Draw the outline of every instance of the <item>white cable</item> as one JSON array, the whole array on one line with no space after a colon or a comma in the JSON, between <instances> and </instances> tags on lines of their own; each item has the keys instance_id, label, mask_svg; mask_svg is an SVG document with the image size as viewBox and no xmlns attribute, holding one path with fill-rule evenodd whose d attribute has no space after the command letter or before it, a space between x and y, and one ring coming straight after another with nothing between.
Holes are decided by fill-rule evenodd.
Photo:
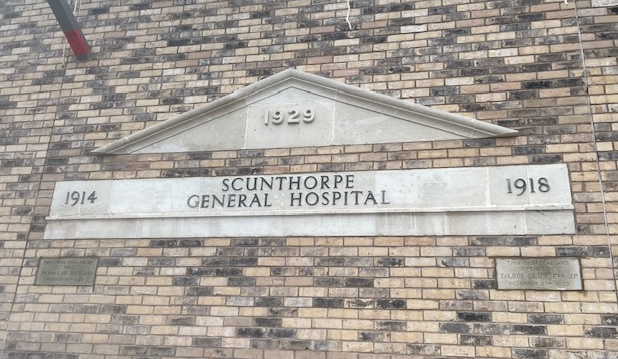
<instances>
[{"instance_id":1,"label":"white cable","mask_svg":"<svg viewBox=\"0 0 618 359\"><path fill-rule=\"evenodd\" d=\"M582 63L582 74L586 89L586 96L591 132L591 140L594 144L595 158L597 174L597 181L601 198L601 205L603 216L605 235L608 244L609 252L609 259L611 264L613 277L614 287L613 292L618 303L618 277L615 262L615 256L612 251L612 238L609 223L605 191L603 185L603 181L601 165L599 157L599 149L597 141L594 117L594 112L592 109L592 104L590 92L590 81L588 75L588 71L586 63L586 56L584 50L582 33L581 28L582 25L579 16L579 10L577 6L577 2L573 0L575 18L577 25L577 30L579 39L580 55Z\"/></svg>"},{"instance_id":2,"label":"white cable","mask_svg":"<svg viewBox=\"0 0 618 359\"><path fill-rule=\"evenodd\" d=\"M352 30L352 26L349 19L351 9L350 4L350 0L347 0L347 6L348 12L347 10L346 20L349 26L349 30Z\"/></svg>"}]
</instances>

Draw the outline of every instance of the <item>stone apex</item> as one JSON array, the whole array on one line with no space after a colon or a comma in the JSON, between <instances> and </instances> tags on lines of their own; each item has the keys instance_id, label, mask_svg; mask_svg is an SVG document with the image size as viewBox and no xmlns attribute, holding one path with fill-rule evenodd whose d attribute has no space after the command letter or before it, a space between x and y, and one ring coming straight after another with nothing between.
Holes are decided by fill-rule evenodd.
<instances>
[{"instance_id":1,"label":"stone apex","mask_svg":"<svg viewBox=\"0 0 618 359\"><path fill-rule=\"evenodd\" d=\"M293 69L287 69L210 103L135 133L92 151L93 154L106 155L119 154L182 152L298 147L409 142L477 138L516 136L518 131L394 98L316 75L306 73Z\"/></svg>"}]
</instances>

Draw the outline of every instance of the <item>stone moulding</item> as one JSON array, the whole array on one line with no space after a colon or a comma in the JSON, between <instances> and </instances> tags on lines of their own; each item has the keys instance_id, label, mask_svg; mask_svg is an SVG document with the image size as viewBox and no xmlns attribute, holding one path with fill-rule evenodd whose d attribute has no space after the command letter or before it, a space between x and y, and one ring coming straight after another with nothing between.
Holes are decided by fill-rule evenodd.
<instances>
[{"instance_id":1,"label":"stone moulding","mask_svg":"<svg viewBox=\"0 0 618 359\"><path fill-rule=\"evenodd\" d=\"M204 106L197 108L91 151L97 155L179 152L344 145L424 141L515 136L517 131L477 120L393 98L322 77L291 69L287 69Z\"/></svg>"}]
</instances>

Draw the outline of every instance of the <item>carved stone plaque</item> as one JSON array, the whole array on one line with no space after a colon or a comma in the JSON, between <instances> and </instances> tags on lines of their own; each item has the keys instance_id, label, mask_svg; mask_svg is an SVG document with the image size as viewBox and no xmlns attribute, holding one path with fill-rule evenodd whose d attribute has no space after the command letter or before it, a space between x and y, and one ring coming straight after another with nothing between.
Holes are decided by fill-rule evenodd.
<instances>
[{"instance_id":1,"label":"carved stone plaque","mask_svg":"<svg viewBox=\"0 0 618 359\"><path fill-rule=\"evenodd\" d=\"M568 172L565 164L383 171L327 172L282 175L270 174L251 176L157 179L141 179L57 182L45 234L45 239L88 238L185 238L209 236L284 236L447 235L509 235L574 233L575 228Z\"/></svg>"},{"instance_id":2,"label":"carved stone plaque","mask_svg":"<svg viewBox=\"0 0 618 359\"><path fill-rule=\"evenodd\" d=\"M98 258L41 258L35 281L35 285L89 286L94 285L96 270L98 262Z\"/></svg>"},{"instance_id":3,"label":"carved stone plaque","mask_svg":"<svg viewBox=\"0 0 618 359\"><path fill-rule=\"evenodd\" d=\"M128 136L93 151L99 154L159 153L299 147L328 146L443 140L515 136L517 131L478 120L419 105L412 102L393 98L333 80L292 69L288 69L243 88L234 93Z\"/></svg>"},{"instance_id":4,"label":"carved stone plaque","mask_svg":"<svg viewBox=\"0 0 618 359\"><path fill-rule=\"evenodd\" d=\"M577 258L537 257L539 258L496 258L496 276L498 289L505 290L583 290L580 262Z\"/></svg>"}]
</instances>

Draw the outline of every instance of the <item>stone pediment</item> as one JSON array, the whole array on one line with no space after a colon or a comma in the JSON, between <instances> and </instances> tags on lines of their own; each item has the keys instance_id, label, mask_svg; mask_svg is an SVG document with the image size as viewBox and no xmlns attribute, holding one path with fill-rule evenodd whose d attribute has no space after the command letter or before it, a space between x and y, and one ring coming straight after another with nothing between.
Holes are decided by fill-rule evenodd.
<instances>
[{"instance_id":1,"label":"stone pediment","mask_svg":"<svg viewBox=\"0 0 618 359\"><path fill-rule=\"evenodd\" d=\"M517 131L382 95L322 77L288 69L244 88L232 94L111 143L92 152L98 154L129 154L275 148L388 143L513 136Z\"/></svg>"}]
</instances>

